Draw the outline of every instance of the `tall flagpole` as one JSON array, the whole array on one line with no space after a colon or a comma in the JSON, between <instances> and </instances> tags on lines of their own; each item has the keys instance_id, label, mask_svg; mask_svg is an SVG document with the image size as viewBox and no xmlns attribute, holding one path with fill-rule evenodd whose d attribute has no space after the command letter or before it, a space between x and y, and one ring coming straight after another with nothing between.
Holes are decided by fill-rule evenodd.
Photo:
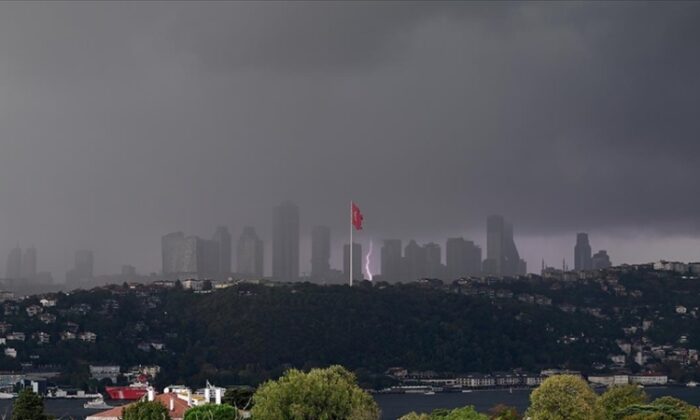
<instances>
[{"instance_id":1,"label":"tall flagpole","mask_svg":"<svg viewBox=\"0 0 700 420\"><path fill-rule=\"evenodd\" d=\"M349 257L349 272L350 276L349 281L349 286L352 287L353 285L353 248L353 203L351 200L350 205L350 234Z\"/></svg>"}]
</instances>

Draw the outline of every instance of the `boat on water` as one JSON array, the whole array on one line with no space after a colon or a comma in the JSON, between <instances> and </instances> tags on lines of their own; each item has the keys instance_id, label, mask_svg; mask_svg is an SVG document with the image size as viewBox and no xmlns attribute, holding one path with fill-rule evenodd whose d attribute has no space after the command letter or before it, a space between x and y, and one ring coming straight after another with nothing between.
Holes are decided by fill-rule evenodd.
<instances>
[{"instance_id":1,"label":"boat on water","mask_svg":"<svg viewBox=\"0 0 700 420\"><path fill-rule=\"evenodd\" d=\"M698 385L698 383L694 381L688 381L690 382L686 383L686 387L697 387Z\"/></svg>"},{"instance_id":2,"label":"boat on water","mask_svg":"<svg viewBox=\"0 0 700 420\"><path fill-rule=\"evenodd\" d=\"M435 392L433 391L428 391L424 392L424 395L435 395Z\"/></svg>"},{"instance_id":3,"label":"boat on water","mask_svg":"<svg viewBox=\"0 0 700 420\"><path fill-rule=\"evenodd\" d=\"M109 386L105 387L105 390L109 396L110 399L115 400L138 400L147 394L149 387L147 383L135 383L128 386Z\"/></svg>"},{"instance_id":4,"label":"boat on water","mask_svg":"<svg viewBox=\"0 0 700 420\"><path fill-rule=\"evenodd\" d=\"M88 409L106 409L113 408L112 406L105 403L103 398L99 396L99 398L94 399L87 402L83 404L83 408Z\"/></svg>"},{"instance_id":5,"label":"boat on water","mask_svg":"<svg viewBox=\"0 0 700 420\"><path fill-rule=\"evenodd\" d=\"M12 399L16 397L17 397L17 395L16 393L0 392L0 399Z\"/></svg>"},{"instance_id":6,"label":"boat on water","mask_svg":"<svg viewBox=\"0 0 700 420\"><path fill-rule=\"evenodd\" d=\"M474 391L470 389L469 389L464 389L460 392L465 393L470 393Z\"/></svg>"}]
</instances>

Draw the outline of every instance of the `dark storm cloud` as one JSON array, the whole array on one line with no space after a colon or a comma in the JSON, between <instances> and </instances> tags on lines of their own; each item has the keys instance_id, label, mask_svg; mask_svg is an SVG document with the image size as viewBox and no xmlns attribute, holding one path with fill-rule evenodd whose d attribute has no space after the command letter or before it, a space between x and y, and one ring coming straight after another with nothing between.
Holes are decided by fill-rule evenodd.
<instances>
[{"instance_id":1,"label":"dark storm cloud","mask_svg":"<svg viewBox=\"0 0 700 420\"><path fill-rule=\"evenodd\" d=\"M648 253L631 232L646 232L644 241L664 244L668 257L689 255L687 243L700 233L698 182L700 74L700 6L693 3L440 3L270 3L120 3L1 3L0 8L0 240L5 250L18 241L40 247L40 265L64 269L74 248L94 247L100 271L114 271L120 263L133 263L143 270L158 270L159 235L177 229L209 236L217 224L229 224L237 234L243 224L255 224L268 236L272 205L289 197L300 203L304 230L315 224L330 224L343 234L346 206L351 197L361 203L367 215L368 236L431 237L460 234L481 235L486 214L500 212L511 218L522 235L563 238L579 229L608 235L610 246ZM532 268L539 254L557 255L535 242L528 255Z\"/></svg>"}]
</instances>

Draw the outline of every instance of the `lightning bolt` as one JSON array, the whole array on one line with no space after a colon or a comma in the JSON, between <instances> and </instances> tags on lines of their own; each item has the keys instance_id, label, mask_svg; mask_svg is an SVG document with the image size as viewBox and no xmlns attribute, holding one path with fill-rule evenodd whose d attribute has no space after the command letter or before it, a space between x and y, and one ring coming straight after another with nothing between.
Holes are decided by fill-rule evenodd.
<instances>
[{"instance_id":1,"label":"lightning bolt","mask_svg":"<svg viewBox=\"0 0 700 420\"><path fill-rule=\"evenodd\" d=\"M365 260L365 272L368 280L372 282L373 276L373 275L370 269L370 261L373 251L373 244L372 240L370 240L369 247L369 249L366 255Z\"/></svg>"}]
</instances>

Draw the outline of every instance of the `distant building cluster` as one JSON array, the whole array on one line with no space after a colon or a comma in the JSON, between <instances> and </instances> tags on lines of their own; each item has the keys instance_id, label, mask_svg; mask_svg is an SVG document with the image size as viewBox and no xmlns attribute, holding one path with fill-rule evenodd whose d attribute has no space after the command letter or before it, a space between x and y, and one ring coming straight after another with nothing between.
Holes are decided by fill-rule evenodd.
<instances>
[{"instance_id":1,"label":"distant building cluster","mask_svg":"<svg viewBox=\"0 0 700 420\"><path fill-rule=\"evenodd\" d=\"M608 268L612 266L610 258L606 250L601 250L593 255L589 241L588 233L578 233L575 247L574 248L574 268L576 271L597 270Z\"/></svg>"},{"instance_id":2,"label":"distant building cluster","mask_svg":"<svg viewBox=\"0 0 700 420\"><path fill-rule=\"evenodd\" d=\"M513 224L500 215L490 215L486 221L487 241L485 259L481 248L473 241L458 236L446 239L444 254L441 245L433 242L424 244L411 240L404 244L401 239L385 239L375 254L380 260L380 272L372 275L373 280L395 283L429 279L453 280L465 277L483 276L500 277L514 277L527 275L526 261L521 258L515 241ZM231 235L226 227L219 227L211 241L197 236L187 236L181 232L170 233L162 237L162 274L167 278L219 279L224 280L230 277L246 279L260 279L264 277L265 244L251 225L243 229L235 249L236 263L233 268L232 259ZM351 271L355 281L364 280L369 274L365 265L363 247L361 243L343 244L341 270L331 267L332 233L328 226L314 226L311 231L311 244L310 273L301 275L300 270L300 210L295 203L288 201L274 207L272 214L271 280L285 282L305 280L321 284L347 283ZM610 257L604 249L593 254L587 233L578 233L574 250L575 271L600 270L611 266ZM565 261L562 271L568 271ZM543 265L543 273L549 268Z\"/></svg>"},{"instance_id":3,"label":"distant building cluster","mask_svg":"<svg viewBox=\"0 0 700 420\"><path fill-rule=\"evenodd\" d=\"M183 232L176 232L165 235L161 238L162 261L162 270L164 275L172 275L190 277L213 277L228 276L231 272L231 236L226 227L219 227L211 240L203 239L197 236L185 236Z\"/></svg>"},{"instance_id":4,"label":"distant building cluster","mask_svg":"<svg viewBox=\"0 0 700 420\"><path fill-rule=\"evenodd\" d=\"M25 284L44 285L53 283L52 275L48 272L37 272L37 248L31 247L23 250L18 246L11 250L8 255L4 282L4 286L10 288L16 288Z\"/></svg>"}]
</instances>

